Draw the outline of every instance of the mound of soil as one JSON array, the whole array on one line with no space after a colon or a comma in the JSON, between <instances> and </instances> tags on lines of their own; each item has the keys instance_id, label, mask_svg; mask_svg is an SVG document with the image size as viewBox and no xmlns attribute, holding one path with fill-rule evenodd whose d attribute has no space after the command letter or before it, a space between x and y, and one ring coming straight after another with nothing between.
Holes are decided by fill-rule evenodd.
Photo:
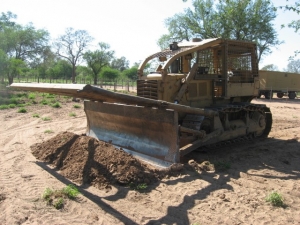
<instances>
[{"instance_id":1,"label":"mound of soil","mask_svg":"<svg viewBox=\"0 0 300 225\"><path fill-rule=\"evenodd\" d=\"M116 149L112 144L100 141L94 138L84 135L79 135L69 132L64 132L44 142L35 144L31 146L32 154L38 159L53 165L58 170L60 170L60 174L73 181L80 184L90 184L100 188L109 188L111 185L116 184L129 185L135 187L139 184L145 183L150 184L156 182L166 176L177 176L183 169L183 165L179 164L176 164L167 169L161 170L154 168L147 164L145 164L121 149Z\"/></svg>"}]
</instances>

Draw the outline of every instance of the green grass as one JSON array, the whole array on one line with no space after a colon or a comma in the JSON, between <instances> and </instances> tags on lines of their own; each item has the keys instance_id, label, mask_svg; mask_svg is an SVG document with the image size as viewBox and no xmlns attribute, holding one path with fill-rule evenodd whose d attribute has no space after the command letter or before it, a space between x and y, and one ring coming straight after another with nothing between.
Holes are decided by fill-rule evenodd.
<instances>
[{"instance_id":1,"label":"green grass","mask_svg":"<svg viewBox=\"0 0 300 225\"><path fill-rule=\"evenodd\" d=\"M16 106L16 104L9 104L9 106L8 104L9 108L15 108Z\"/></svg>"},{"instance_id":2,"label":"green grass","mask_svg":"<svg viewBox=\"0 0 300 225\"><path fill-rule=\"evenodd\" d=\"M9 109L9 106L7 105L0 105L0 110Z\"/></svg>"},{"instance_id":3,"label":"green grass","mask_svg":"<svg viewBox=\"0 0 300 225\"><path fill-rule=\"evenodd\" d=\"M278 193L275 191L271 192L266 198L266 201L271 203L273 206L282 207L284 206L283 199L282 195Z\"/></svg>"},{"instance_id":4,"label":"green grass","mask_svg":"<svg viewBox=\"0 0 300 225\"><path fill-rule=\"evenodd\" d=\"M54 131L50 130L45 130L44 133L49 133L47 134L54 133Z\"/></svg>"},{"instance_id":5,"label":"green grass","mask_svg":"<svg viewBox=\"0 0 300 225\"><path fill-rule=\"evenodd\" d=\"M44 96L44 97L49 98L55 98L55 95L54 94L46 93Z\"/></svg>"},{"instance_id":6,"label":"green grass","mask_svg":"<svg viewBox=\"0 0 300 225\"><path fill-rule=\"evenodd\" d=\"M39 114L35 113L32 115L34 118L39 118L40 117Z\"/></svg>"},{"instance_id":7,"label":"green grass","mask_svg":"<svg viewBox=\"0 0 300 225\"><path fill-rule=\"evenodd\" d=\"M138 184L136 187L137 190L144 190L148 187L147 184L143 183L142 184Z\"/></svg>"},{"instance_id":8,"label":"green grass","mask_svg":"<svg viewBox=\"0 0 300 225\"><path fill-rule=\"evenodd\" d=\"M76 117L76 113L72 112L68 115L72 117Z\"/></svg>"},{"instance_id":9,"label":"green grass","mask_svg":"<svg viewBox=\"0 0 300 225\"><path fill-rule=\"evenodd\" d=\"M147 187L148 187L146 183L136 184L132 182L130 184L129 182L129 187L132 189L139 191L143 191L147 189Z\"/></svg>"},{"instance_id":10,"label":"green grass","mask_svg":"<svg viewBox=\"0 0 300 225\"><path fill-rule=\"evenodd\" d=\"M73 107L76 108L81 108L81 106L77 104L74 104Z\"/></svg>"},{"instance_id":11,"label":"green grass","mask_svg":"<svg viewBox=\"0 0 300 225\"><path fill-rule=\"evenodd\" d=\"M42 117L41 119L44 121L48 121L53 120L49 117Z\"/></svg>"},{"instance_id":12,"label":"green grass","mask_svg":"<svg viewBox=\"0 0 300 225\"><path fill-rule=\"evenodd\" d=\"M77 198L77 197L80 193L76 187L73 185L71 184L60 190L53 190L47 187L42 195L42 197L47 203L47 204L52 206L57 209L60 209L64 207L64 205L65 199L69 199L73 200Z\"/></svg>"},{"instance_id":13,"label":"green grass","mask_svg":"<svg viewBox=\"0 0 300 225\"><path fill-rule=\"evenodd\" d=\"M26 113L28 111L24 108L20 108L18 111L18 113Z\"/></svg>"},{"instance_id":14,"label":"green grass","mask_svg":"<svg viewBox=\"0 0 300 225\"><path fill-rule=\"evenodd\" d=\"M36 98L36 94L34 93L29 93L28 95L28 99L32 99L32 100Z\"/></svg>"},{"instance_id":15,"label":"green grass","mask_svg":"<svg viewBox=\"0 0 300 225\"><path fill-rule=\"evenodd\" d=\"M63 193L69 198L71 199L75 199L80 193L76 187L73 185L71 184L66 187L62 189Z\"/></svg>"},{"instance_id":16,"label":"green grass","mask_svg":"<svg viewBox=\"0 0 300 225\"><path fill-rule=\"evenodd\" d=\"M42 101L40 101L40 104L44 105L48 105L49 103L49 101L45 99L42 99Z\"/></svg>"},{"instance_id":17,"label":"green grass","mask_svg":"<svg viewBox=\"0 0 300 225\"><path fill-rule=\"evenodd\" d=\"M58 102L56 102L51 105L53 108L61 108L61 104Z\"/></svg>"}]
</instances>

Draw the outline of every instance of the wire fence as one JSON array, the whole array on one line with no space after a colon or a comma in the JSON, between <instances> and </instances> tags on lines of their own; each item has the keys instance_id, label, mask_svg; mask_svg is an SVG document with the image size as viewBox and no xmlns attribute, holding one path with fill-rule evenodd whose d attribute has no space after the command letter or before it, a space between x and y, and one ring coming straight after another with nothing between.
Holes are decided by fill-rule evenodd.
<instances>
[{"instance_id":1,"label":"wire fence","mask_svg":"<svg viewBox=\"0 0 300 225\"><path fill-rule=\"evenodd\" d=\"M96 84L94 84L94 80L92 78L88 78L76 77L74 81L78 84L89 84L106 89L110 89L115 91L118 90L122 90L130 92L131 91L136 91L137 87L136 82L136 80L124 79L98 79ZM31 77L17 77L15 78L14 79L14 83L51 83L72 84L72 79L70 78L55 78L47 77L49 78ZM4 79L3 82L8 83L8 79Z\"/></svg>"}]
</instances>

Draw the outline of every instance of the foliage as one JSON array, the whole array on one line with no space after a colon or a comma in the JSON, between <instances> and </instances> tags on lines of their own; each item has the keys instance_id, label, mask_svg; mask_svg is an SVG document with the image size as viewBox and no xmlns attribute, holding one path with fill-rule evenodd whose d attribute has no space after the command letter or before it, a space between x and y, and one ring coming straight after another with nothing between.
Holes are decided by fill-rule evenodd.
<instances>
[{"instance_id":1,"label":"foliage","mask_svg":"<svg viewBox=\"0 0 300 225\"><path fill-rule=\"evenodd\" d=\"M75 199L80 193L76 187L74 185L70 184L66 187L62 189L64 190L62 190L65 195L69 198L71 199Z\"/></svg>"},{"instance_id":2,"label":"foliage","mask_svg":"<svg viewBox=\"0 0 300 225\"><path fill-rule=\"evenodd\" d=\"M70 115L68 116L75 117L76 115L76 113L72 112L68 114Z\"/></svg>"},{"instance_id":3,"label":"foliage","mask_svg":"<svg viewBox=\"0 0 300 225\"><path fill-rule=\"evenodd\" d=\"M48 105L50 103L45 99L41 99L43 100L39 103L43 105Z\"/></svg>"},{"instance_id":4,"label":"foliage","mask_svg":"<svg viewBox=\"0 0 300 225\"><path fill-rule=\"evenodd\" d=\"M60 59L52 63L52 66L47 69L46 74L48 77L55 78L71 78L72 76L72 66L69 61L62 59Z\"/></svg>"},{"instance_id":5,"label":"foliage","mask_svg":"<svg viewBox=\"0 0 300 225\"><path fill-rule=\"evenodd\" d=\"M274 206L280 207L284 206L283 199L284 198L280 195L282 194L280 194L275 191L271 192L266 198L266 201L271 203Z\"/></svg>"},{"instance_id":6,"label":"foliage","mask_svg":"<svg viewBox=\"0 0 300 225\"><path fill-rule=\"evenodd\" d=\"M54 43L54 47L58 56L67 60L71 63L72 67L72 82L75 83L76 69L77 64L79 63L83 56L84 52L93 39L88 33L87 31L83 30L75 30L72 28L67 28L64 35L59 36Z\"/></svg>"},{"instance_id":7,"label":"foliage","mask_svg":"<svg viewBox=\"0 0 300 225\"><path fill-rule=\"evenodd\" d=\"M136 80L137 78L137 73L138 67L132 67L129 69L127 69L122 72L122 75L127 78L129 79Z\"/></svg>"},{"instance_id":8,"label":"foliage","mask_svg":"<svg viewBox=\"0 0 300 225\"><path fill-rule=\"evenodd\" d=\"M294 60L296 59L291 59L293 60L290 60L287 66L287 67L286 71L288 72L295 73L299 73L300 75L300 59Z\"/></svg>"},{"instance_id":9,"label":"foliage","mask_svg":"<svg viewBox=\"0 0 300 225\"><path fill-rule=\"evenodd\" d=\"M17 17L16 15L9 11L7 13L3 13L2 11L0 18L0 31L1 31L6 27L11 27L15 26L16 23L13 21L10 20L18 18Z\"/></svg>"},{"instance_id":10,"label":"foliage","mask_svg":"<svg viewBox=\"0 0 300 225\"><path fill-rule=\"evenodd\" d=\"M97 84L97 82L99 74L104 67L108 66L111 60L113 59L114 55L114 51L109 50L110 48L111 47L107 44L103 42L99 42L101 43L98 43L99 47L100 48L94 51L87 51L83 56L87 63L89 68L92 70L92 74L94 79L94 84Z\"/></svg>"},{"instance_id":11,"label":"foliage","mask_svg":"<svg viewBox=\"0 0 300 225\"><path fill-rule=\"evenodd\" d=\"M110 62L110 67L114 69L116 69L122 72L123 71L129 68L129 62L123 55L121 58L117 58L113 59L111 63Z\"/></svg>"},{"instance_id":12,"label":"foliage","mask_svg":"<svg viewBox=\"0 0 300 225\"><path fill-rule=\"evenodd\" d=\"M105 68L101 71L100 76L105 79L111 79L111 80L115 79L119 76L120 72L118 70L107 67Z\"/></svg>"},{"instance_id":13,"label":"foliage","mask_svg":"<svg viewBox=\"0 0 300 225\"><path fill-rule=\"evenodd\" d=\"M32 115L34 118L39 118L40 117L39 114L35 113Z\"/></svg>"},{"instance_id":14,"label":"foliage","mask_svg":"<svg viewBox=\"0 0 300 225\"><path fill-rule=\"evenodd\" d=\"M264 54L271 53L271 47L273 47L280 44L274 27L273 22L276 17L276 11L271 2L264 0L247 0L243 1L239 0L220 0L222 1L205 0L201 1L193 0L193 8L188 8L182 13L175 14L174 16L166 19L165 24L168 29L169 34L162 35L158 42L161 48L165 48L170 43L174 41L188 41L193 37L198 37L202 39L223 37L222 38L238 40L253 41L257 43L258 51L258 62Z\"/></svg>"},{"instance_id":15,"label":"foliage","mask_svg":"<svg viewBox=\"0 0 300 225\"><path fill-rule=\"evenodd\" d=\"M24 108L20 108L18 111L18 113L26 113L28 111Z\"/></svg>"},{"instance_id":16,"label":"foliage","mask_svg":"<svg viewBox=\"0 0 300 225\"><path fill-rule=\"evenodd\" d=\"M286 0L287 4L284 6L279 6L279 9L282 9L286 11L297 13L299 16L300 14L300 3L296 1L295 2L294 4L289 4L291 3ZM294 20L290 21L287 25L288 27L294 29L295 32L298 33L300 29L300 19L296 20ZM300 49L298 49L294 51L294 56L292 56L289 58L293 60L299 53L300 55ZM282 28L286 26L286 24L282 24Z\"/></svg>"},{"instance_id":17,"label":"foliage","mask_svg":"<svg viewBox=\"0 0 300 225\"><path fill-rule=\"evenodd\" d=\"M6 20L6 22L1 24L0 35L0 48L2 52L0 52L0 63L1 65L0 70L0 74L4 74L8 77L10 85L13 81L14 77L20 74L22 70L31 64L40 60L43 55L47 49L49 50L48 42L49 40L49 33L45 30L41 29L37 29L31 24L23 26ZM7 20L13 18L12 16L5 16ZM2 56L4 52L5 56Z\"/></svg>"},{"instance_id":18,"label":"foliage","mask_svg":"<svg viewBox=\"0 0 300 225\"><path fill-rule=\"evenodd\" d=\"M52 119L49 117L42 117L41 119L44 121L50 121Z\"/></svg>"},{"instance_id":19,"label":"foliage","mask_svg":"<svg viewBox=\"0 0 300 225\"><path fill-rule=\"evenodd\" d=\"M54 132L51 130L45 130L44 133L48 133L49 134Z\"/></svg>"},{"instance_id":20,"label":"foliage","mask_svg":"<svg viewBox=\"0 0 300 225\"><path fill-rule=\"evenodd\" d=\"M46 201L48 205L51 205L57 209L59 209L63 208L64 204L64 199L66 198L71 199L73 200L77 198L77 197L80 193L76 187L73 185L71 184L66 187L62 189L58 190L53 190L47 187L42 195L42 198Z\"/></svg>"},{"instance_id":21,"label":"foliage","mask_svg":"<svg viewBox=\"0 0 300 225\"><path fill-rule=\"evenodd\" d=\"M28 96L29 99L35 99L36 98L36 94L34 93L29 93Z\"/></svg>"},{"instance_id":22,"label":"foliage","mask_svg":"<svg viewBox=\"0 0 300 225\"><path fill-rule=\"evenodd\" d=\"M134 184L136 183L131 182L130 184L129 182L129 187L132 189L139 191L144 191L148 187L146 183Z\"/></svg>"},{"instance_id":23,"label":"foliage","mask_svg":"<svg viewBox=\"0 0 300 225\"><path fill-rule=\"evenodd\" d=\"M9 109L9 106L7 105L0 105L0 110Z\"/></svg>"},{"instance_id":24,"label":"foliage","mask_svg":"<svg viewBox=\"0 0 300 225\"><path fill-rule=\"evenodd\" d=\"M279 69L277 68L279 67L273 64L267 64L269 65L265 65L265 66L261 68L261 70L274 71L278 71Z\"/></svg>"},{"instance_id":25,"label":"foliage","mask_svg":"<svg viewBox=\"0 0 300 225\"><path fill-rule=\"evenodd\" d=\"M81 106L77 104L74 104L73 107L76 108L81 108Z\"/></svg>"},{"instance_id":26,"label":"foliage","mask_svg":"<svg viewBox=\"0 0 300 225\"><path fill-rule=\"evenodd\" d=\"M61 104L58 102L56 102L52 104L52 107L55 108L61 108Z\"/></svg>"}]
</instances>

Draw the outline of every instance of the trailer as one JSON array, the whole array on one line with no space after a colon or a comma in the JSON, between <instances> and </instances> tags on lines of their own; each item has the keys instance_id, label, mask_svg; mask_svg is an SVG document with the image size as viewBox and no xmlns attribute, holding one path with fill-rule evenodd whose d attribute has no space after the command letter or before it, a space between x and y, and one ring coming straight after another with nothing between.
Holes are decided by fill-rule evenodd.
<instances>
[{"instance_id":1,"label":"trailer","mask_svg":"<svg viewBox=\"0 0 300 225\"><path fill-rule=\"evenodd\" d=\"M259 97L263 95L268 99L272 98L274 93L276 93L278 98L282 98L285 94L286 95L291 99L295 99L297 96L297 92L300 92L300 74L294 73L285 72L273 71L260 70L259 73L260 86Z\"/></svg>"}]
</instances>

